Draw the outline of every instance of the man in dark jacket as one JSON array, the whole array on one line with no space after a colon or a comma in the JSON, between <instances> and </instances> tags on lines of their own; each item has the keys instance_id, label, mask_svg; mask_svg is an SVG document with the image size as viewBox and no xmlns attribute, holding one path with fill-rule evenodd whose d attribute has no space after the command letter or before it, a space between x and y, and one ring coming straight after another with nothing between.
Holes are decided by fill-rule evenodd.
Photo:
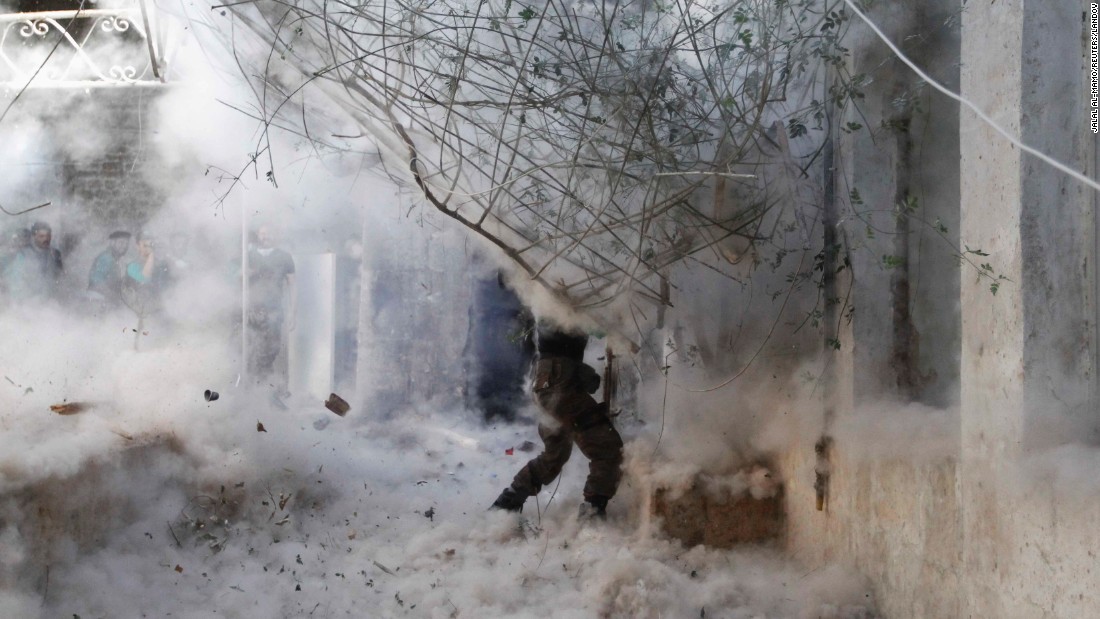
<instances>
[{"instance_id":1,"label":"man in dark jacket","mask_svg":"<svg viewBox=\"0 0 1100 619\"><path fill-rule=\"evenodd\" d=\"M60 252L51 246L52 228L44 222L34 222L30 230L31 243L19 251L8 263L5 269L5 275L10 293L14 299L22 301L33 299L43 300L57 298L60 279L63 271L63 267Z\"/></svg>"},{"instance_id":2,"label":"man in dark jacket","mask_svg":"<svg viewBox=\"0 0 1100 619\"><path fill-rule=\"evenodd\" d=\"M589 473L585 487L582 514L605 517L607 503L614 496L621 478L623 441L611 422L606 403L597 403L591 395L599 388L599 373L582 361L588 338L585 334L553 327L540 322L537 337L538 359L536 363L533 393L538 406L556 422L554 426L540 423L539 432L544 444L543 451L523 467L493 504L494 508L520 512L526 499L557 478L571 454L574 443L589 460Z\"/></svg>"},{"instance_id":3,"label":"man in dark jacket","mask_svg":"<svg viewBox=\"0 0 1100 619\"><path fill-rule=\"evenodd\" d=\"M115 231L108 236L108 247L96 256L89 272L88 295L91 300L98 305L113 307L121 303L122 299L122 289L126 266L122 259L127 252L131 236L127 231Z\"/></svg>"},{"instance_id":4,"label":"man in dark jacket","mask_svg":"<svg viewBox=\"0 0 1100 619\"><path fill-rule=\"evenodd\" d=\"M261 225L256 232L256 245L248 253L248 322L250 347L249 372L257 382L272 384L281 397L287 395L287 377L281 368L275 368L280 353L286 349L285 325L290 329L294 329L296 317L295 265L292 255L276 246L276 233L269 225Z\"/></svg>"}]
</instances>

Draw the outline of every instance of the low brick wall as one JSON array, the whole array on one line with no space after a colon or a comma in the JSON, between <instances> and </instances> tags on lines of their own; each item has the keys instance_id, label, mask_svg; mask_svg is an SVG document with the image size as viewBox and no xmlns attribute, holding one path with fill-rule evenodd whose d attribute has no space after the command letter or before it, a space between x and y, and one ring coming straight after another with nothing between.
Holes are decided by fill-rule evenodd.
<instances>
[{"instance_id":1,"label":"low brick wall","mask_svg":"<svg viewBox=\"0 0 1100 619\"><path fill-rule=\"evenodd\" d=\"M100 548L111 530L125 526L137 518L138 508L131 488L146 484L165 485L171 483L170 479L148 479L152 462L185 457L178 441L171 437L156 437L121 450L108 459L87 462L77 473L66 477L52 476L37 481L0 497L0 534L9 536L6 540L10 545L5 561L0 562L0 588L43 588L49 566L71 559L74 555Z\"/></svg>"},{"instance_id":2,"label":"low brick wall","mask_svg":"<svg viewBox=\"0 0 1100 619\"><path fill-rule=\"evenodd\" d=\"M777 489L771 497L754 498L748 489L736 494L711 489L697 476L690 488L682 493L675 493L669 489L659 488L654 492L652 514L660 519L663 531L670 537L680 540L687 548L701 544L711 547L728 549L741 544L766 542L779 538L785 527L782 488Z\"/></svg>"}]
</instances>

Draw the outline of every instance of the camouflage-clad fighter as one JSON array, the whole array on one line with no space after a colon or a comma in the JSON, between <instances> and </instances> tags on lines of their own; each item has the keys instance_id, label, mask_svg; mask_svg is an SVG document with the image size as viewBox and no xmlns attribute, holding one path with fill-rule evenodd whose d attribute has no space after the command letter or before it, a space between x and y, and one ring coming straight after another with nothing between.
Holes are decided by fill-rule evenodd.
<instances>
[{"instance_id":1,"label":"camouflage-clad fighter","mask_svg":"<svg viewBox=\"0 0 1100 619\"><path fill-rule=\"evenodd\" d=\"M494 508L520 512L526 499L554 480L570 457L574 443L589 460L589 473L584 490L584 503L581 508L582 515L605 517L607 503L615 495L621 476L623 441L609 418L607 403L597 403L591 395L598 389L600 380L598 372L582 362L588 338L585 334L553 327L543 322L538 325L537 342L538 358L535 369L533 395L540 408L553 419L554 424L539 423L539 434L544 444L543 451L523 467L493 504Z\"/></svg>"}]
</instances>

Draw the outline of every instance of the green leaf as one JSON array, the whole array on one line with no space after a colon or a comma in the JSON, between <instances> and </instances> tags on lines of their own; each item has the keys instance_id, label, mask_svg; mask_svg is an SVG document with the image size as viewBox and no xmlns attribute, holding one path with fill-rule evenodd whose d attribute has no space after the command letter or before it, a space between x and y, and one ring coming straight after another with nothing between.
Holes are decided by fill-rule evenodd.
<instances>
[{"instance_id":1,"label":"green leaf","mask_svg":"<svg viewBox=\"0 0 1100 619\"><path fill-rule=\"evenodd\" d=\"M905 264L905 259L899 256L889 255L883 255L882 260L883 266L888 269L898 268Z\"/></svg>"},{"instance_id":2,"label":"green leaf","mask_svg":"<svg viewBox=\"0 0 1100 619\"><path fill-rule=\"evenodd\" d=\"M915 195L908 195L905 200L900 206L902 211L907 214L910 214L916 211L918 206L918 201Z\"/></svg>"}]
</instances>

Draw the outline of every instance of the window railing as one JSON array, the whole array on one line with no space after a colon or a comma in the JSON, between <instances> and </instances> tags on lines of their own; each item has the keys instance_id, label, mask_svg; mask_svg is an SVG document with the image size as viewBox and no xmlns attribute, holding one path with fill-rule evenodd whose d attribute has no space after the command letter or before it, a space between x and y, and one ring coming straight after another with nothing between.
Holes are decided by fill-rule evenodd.
<instances>
[{"instance_id":1,"label":"window railing","mask_svg":"<svg viewBox=\"0 0 1100 619\"><path fill-rule=\"evenodd\" d=\"M0 14L0 86L9 88L76 87L159 84L165 81L163 59L160 54L161 42L157 41L145 0L135 0L134 5L129 7Z\"/></svg>"}]
</instances>

